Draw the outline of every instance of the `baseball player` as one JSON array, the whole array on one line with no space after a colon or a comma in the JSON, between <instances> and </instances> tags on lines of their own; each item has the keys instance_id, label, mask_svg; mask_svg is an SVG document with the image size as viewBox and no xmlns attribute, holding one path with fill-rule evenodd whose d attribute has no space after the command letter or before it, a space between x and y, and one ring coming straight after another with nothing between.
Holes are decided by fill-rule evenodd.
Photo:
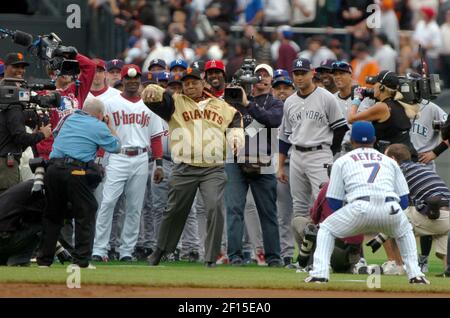
<instances>
[{"instance_id":1,"label":"baseball player","mask_svg":"<svg viewBox=\"0 0 450 318\"><path fill-rule=\"evenodd\" d=\"M284 112L283 119L280 129L280 149L279 172L278 177L282 179L288 179L284 169L284 163L291 145L294 146L290 159L289 179L292 185L291 190L293 201L294 218L292 222L293 230L302 236L306 224L310 223L309 206L316 198L321 184L329 179L324 164L330 164L333 160L333 154L339 152L342 140L348 128L344 117L334 96L326 90L315 86L312 81L313 73L309 59L299 58L293 62L293 80L298 89L296 93L287 98L284 104Z\"/></svg>"},{"instance_id":2,"label":"baseball player","mask_svg":"<svg viewBox=\"0 0 450 318\"><path fill-rule=\"evenodd\" d=\"M118 59L115 59L108 61L105 65L107 73L106 72L107 85L110 87L114 87L117 82L121 80L121 78L120 74L121 70L124 65L123 61Z\"/></svg>"},{"instance_id":3,"label":"baseball player","mask_svg":"<svg viewBox=\"0 0 450 318\"><path fill-rule=\"evenodd\" d=\"M319 77L322 84L323 84L324 88L328 90L330 93L335 94L338 90L335 83L333 73L333 64L337 61L333 59L327 59L320 62L320 66L316 67L315 70Z\"/></svg>"},{"instance_id":4,"label":"baseball player","mask_svg":"<svg viewBox=\"0 0 450 318\"><path fill-rule=\"evenodd\" d=\"M153 157L157 159L157 167L154 174L154 180L158 183L163 179L162 164L162 151L161 136L164 132L161 120L144 105L139 93L141 71L138 66L130 64L123 67L121 73L121 79L124 83L124 92L120 95L106 101L107 112L122 142L122 147L119 154L110 154L106 171L106 176L103 193L103 199L97 217L96 229L93 252L93 260L106 258L107 246L110 235L114 207L123 191L126 197L126 210L123 230L121 236L121 245L118 249L121 261L131 261L139 231L140 216L144 198L148 172L148 148L150 139Z\"/></svg>"},{"instance_id":5,"label":"baseball player","mask_svg":"<svg viewBox=\"0 0 450 318\"><path fill-rule=\"evenodd\" d=\"M286 173L284 179L278 176L277 189L277 207L280 238L280 253L285 267L293 268L292 259L294 252L294 240L291 225L293 216L292 199L290 185ZM281 69L274 70L274 79L272 85L274 96L284 102L284 101L296 91L292 80L289 76L288 71ZM283 172L287 171L289 174L289 158L286 157L284 166L279 167L278 171L282 170Z\"/></svg>"},{"instance_id":6,"label":"baseball player","mask_svg":"<svg viewBox=\"0 0 450 318\"><path fill-rule=\"evenodd\" d=\"M221 240L223 231L224 217L222 210L217 203L222 201L226 179L223 163L224 159L225 131L228 143L232 145L234 155L244 142L241 114L223 101L204 93L204 82L198 69L188 69L182 78L183 94L166 94L162 88L155 85L149 85L142 93L145 103L169 124L170 138L170 147L175 164L171 177L167 209L163 216L158 238L157 248L149 258L149 265L158 265L164 253L174 251L181 235L187 217L189 213L198 188L204 201L207 218L207 236L205 242L205 266L214 267L220 251ZM203 133L215 134L212 140L204 134ZM198 135L201 139L193 139ZM209 147L213 146L214 151Z\"/></svg>"},{"instance_id":7,"label":"baseball player","mask_svg":"<svg viewBox=\"0 0 450 318\"><path fill-rule=\"evenodd\" d=\"M161 59L153 59L150 63L148 69L149 72L154 72L165 71L167 70L167 66L165 61Z\"/></svg>"},{"instance_id":8,"label":"baseball player","mask_svg":"<svg viewBox=\"0 0 450 318\"><path fill-rule=\"evenodd\" d=\"M408 207L408 186L401 170L395 161L372 148L375 142L375 127L369 122L358 121L353 124L351 132L351 140L354 150L346 154L335 161L331 174L328 190L326 195L329 205L335 212L321 223L317 236L317 245L314 255L313 267L305 281L309 283L319 283L328 282L330 257L335 244L335 238L341 238L357 234L364 234L380 231L396 239L408 274L409 282L413 284L430 284L418 267L416 244L411 225L402 210ZM349 202L343 207L343 201Z\"/></svg>"},{"instance_id":9,"label":"baseball player","mask_svg":"<svg viewBox=\"0 0 450 318\"><path fill-rule=\"evenodd\" d=\"M186 71L188 67L188 66L187 62L181 59L176 59L171 62L169 68L170 73L176 75L176 74L180 74L180 75Z\"/></svg>"},{"instance_id":10,"label":"baseball player","mask_svg":"<svg viewBox=\"0 0 450 318\"><path fill-rule=\"evenodd\" d=\"M210 86L210 90L213 94L215 96L219 98L223 97L225 88L225 67L224 63L220 60L208 60L205 65L205 79Z\"/></svg>"}]
</instances>

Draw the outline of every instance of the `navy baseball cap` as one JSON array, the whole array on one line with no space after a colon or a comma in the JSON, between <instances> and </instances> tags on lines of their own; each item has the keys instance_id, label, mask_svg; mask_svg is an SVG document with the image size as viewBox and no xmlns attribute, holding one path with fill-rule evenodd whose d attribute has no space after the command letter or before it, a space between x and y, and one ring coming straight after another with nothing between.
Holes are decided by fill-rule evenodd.
<instances>
[{"instance_id":1,"label":"navy baseball cap","mask_svg":"<svg viewBox=\"0 0 450 318\"><path fill-rule=\"evenodd\" d=\"M170 68L169 66L170 72L174 67L179 66L185 69L189 68L188 67L188 66L187 62L181 59L175 59L177 60L173 60L170 64Z\"/></svg>"},{"instance_id":2,"label":"navy baseball cap","mask_svg":"<svg viewBox=\"0 0 450 318\"><path fill-rule=\"evenodd\" d=\"M352 73L352 68L351 64L348 63L344 61L337 61L332 64L333 70L334 71L341 71L345 72Z\"/></svg>"},{"instance_id":3,"label":"navy baseball cap","mask_svg":"<svg viewBox=\"0 0 450 318\"><path fill-rule=\"evenodd\" d=\"M274 87L282 83L293 86L293 82L289 75L288 71L283 69L278 69L274 71L274 79L272 83L272 87Z\"/></svg>"},{"instance_id":4,"label":"navy baseball cap","mask_svg":"<svg viewBox=\"0 0 450 318\"><path fill-rule=\"evenodd\" d=\"M328 71L332 71L333 69L333 64L337 61L333 59L326 59L320 63L320 66L315 68L316 72Z\"/></svg>"},{"instance_id":5,"label":"navy baseball cap","mask_svg":"<svg viewBox=\"0 0 450 318\"><path fill-rule=\"evenodd\" d=\"M168 81L168 85L175 84L173 83L177 83L181 84L181 75L179 74L170 74L169 72L170 76Z\"/></svg>"},{"instance_id":6,"label":"navy baseball cap","mask_svg":"<svg viewBox=\"0 0 450 318\"><path fill-rule=\"evenodd\" d=\"M106 69L108 72L114 69L122 70L123 67L125 63L122 60L118 59L112 59L114 60L107 61L106 64Z\"/></svg>"},{"instance_id":7,"label":"navy baseball cap","mask_svg":"<svg viewBox=\"0 0 450 318\"><path fill-rule=\"evenodd\" d=\"M166 62L164 60L160 59L153 59L150 63L148 69L150 70L151 67L157 65L155 66L159 66L165 69L166 69Z\"/></svg>"},{"instance_id":8,"label":"navy baseball cap","mask_svg":"<svg viewBox=\"0 0 450 318\"><path fill-rule=\"evenodd\" d=\"M375 140L375 129L372 123L367 121L357 121L352 124L351 135L351 140L352 140L360 144L370 144L374 142Z\"/></svg>"},{"instance_id":9,"label":"navy baseball cap","mask_svg":"<svg viewBox=\"0 0 450 318\"><path fill-rule=\"evenodd\" d=\"M292 69L293 73L295 71L308 71L306 72L312 71L311 64L309 60L304 58L299 58L295 60L294 60L292 65L293 65Z\"/></svg>"},{"instance_id":10,"label":"navy baseball cap","mask_svg":"<svg viewBox=\"0 0 450 318\"><path fill-rule=\"evenodd\" d=\"M157 83L157 77L155 75L156 72L143 72L141 78L141 83L144 84L148 83L155 84Z\"/></svg>"}]
</instances>

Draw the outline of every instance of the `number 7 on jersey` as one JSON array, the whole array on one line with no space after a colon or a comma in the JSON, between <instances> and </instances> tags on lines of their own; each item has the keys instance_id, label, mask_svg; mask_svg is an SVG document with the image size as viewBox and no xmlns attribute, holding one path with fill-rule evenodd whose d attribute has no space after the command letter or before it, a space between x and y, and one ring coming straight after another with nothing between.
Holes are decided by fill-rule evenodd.
<instances>
[{"instance_id":1,"label":"number 7 on jersey","mask_svg":"<svg viewBox=\"0 0 450 318\"><path fill-rule=\"evenodd\" d=\"M380 168L380 164L378 163L368 163L363 165L366 168L372 168L372 171L367 181L369 183L373 183L377 175Z\"/></svg>"}]
</instances>

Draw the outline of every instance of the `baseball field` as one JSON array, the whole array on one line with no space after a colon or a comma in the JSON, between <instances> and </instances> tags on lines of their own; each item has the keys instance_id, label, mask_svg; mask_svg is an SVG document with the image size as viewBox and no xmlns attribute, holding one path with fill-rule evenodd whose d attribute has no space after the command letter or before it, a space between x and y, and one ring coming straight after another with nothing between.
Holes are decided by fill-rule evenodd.
<instances>
[{"instance_id":1,"label":"baseball field","mask_svg":"<svg viewBox=\"0 0 450 318\"><path fill-rule=\"evenodd\" d=\"M442 271L442 262L431 255L429 265L430 271L427 275L432 285L410 285L406 276L370 276L369 284L376 288L369 288L367 282L369 275L332 274L329 284L307 284L302 281L308 273L296 273L296 269L272 268L250 265L239 267L232 267L228 265L219 265L214 269L205 268L201 263L189 263L184 261L163 263L157 267L148 267L145 262L123 263L119 262L95 263L96 269L81 269L78 277L65 266L56 263L50 268L38 268L35 264L27 268L0 267L0 297L165 297L200 298L207 297L262 297L266 298L277 297L427 297L450 297L450 278L439 278L434 276ZM383 250L374 255L368 249L366 253L368 264L382 264L385 259ZM73 287L78 283L81 288L68 288L67 281Z\"/></svg>"}]
</instances>

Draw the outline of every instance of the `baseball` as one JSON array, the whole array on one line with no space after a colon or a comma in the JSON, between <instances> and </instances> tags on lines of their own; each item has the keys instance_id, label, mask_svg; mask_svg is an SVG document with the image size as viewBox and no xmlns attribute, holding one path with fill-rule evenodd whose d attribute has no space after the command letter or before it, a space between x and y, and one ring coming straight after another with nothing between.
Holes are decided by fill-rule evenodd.
<instances>
[{"instance_id":1,"label":"baseball","mask_svg":"<svg viewBox=\"0 0 450 318\"><path fill-rule=\"evenodd\" d=\"M130 68L127 73L128 76L131 77L135 77L137 74L137 72L135 68Z\"/></svg>"}]
</instances>

